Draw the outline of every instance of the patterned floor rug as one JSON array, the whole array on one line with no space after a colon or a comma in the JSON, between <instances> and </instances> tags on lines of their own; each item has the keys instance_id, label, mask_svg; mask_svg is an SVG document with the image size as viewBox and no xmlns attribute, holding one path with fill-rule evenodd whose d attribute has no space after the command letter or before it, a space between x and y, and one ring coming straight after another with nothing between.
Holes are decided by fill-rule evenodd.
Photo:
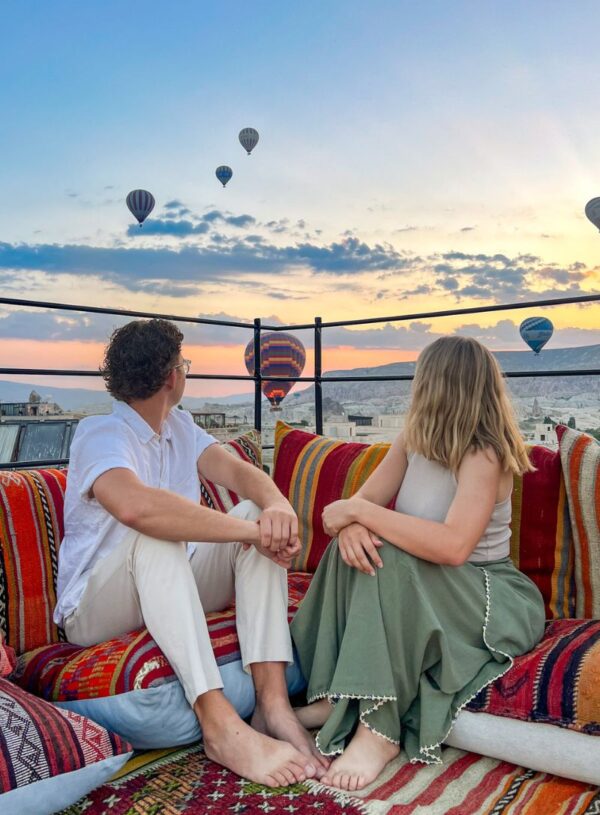
<instances>
[{"instance_id":1,"label":"patterned floor rug","mask_svg":"<svg viewBox=\"0 0 600 815\"><path fill-rule=\"evenodd\" d=\"M443 765L410 764L404 753L388 766L376 782L363 790L353 794L352 803L359 803L364 815L600 815L600 788L586 784L531 770L506 762L485 757L446 746L443 751Z\"/></svg>"},{"instance_id":2,"label":"patterned floor rug","mask_svg":"<svg viewBox=\"0 0 600 815\"><path fill-rule=\"evenodd\" d=\"M339 802L325 792L313 793L305 783L280 789L267 788L247 781L207 759L199 745L180 750L152 751L133 758L115 779L91 792L75 804L62 811L59 815L230 815L263 815L267 813L293 815L360 815L361 811L358 805L348 800Z\"/></svg>"},{"instance_id":3,"label":"patterned floor rug","mask_svg":"<svg viewBox=\"0 0 600 815\"><path fill-rule=\"evenodd\" d=\"M247 815L284 815L432 815L600 815L600 788L559 778L452 748L445 748L442 766L411 765L403 755L393 762L372 786L350 797L314 784L303 784L283 789L270 789L245 781L207 759L199 745L182 749L148 752L133 758L115 779L95 790L76 804L64 810L60 815L227 815L231 813Z\"/></svg>"}]
</instances>

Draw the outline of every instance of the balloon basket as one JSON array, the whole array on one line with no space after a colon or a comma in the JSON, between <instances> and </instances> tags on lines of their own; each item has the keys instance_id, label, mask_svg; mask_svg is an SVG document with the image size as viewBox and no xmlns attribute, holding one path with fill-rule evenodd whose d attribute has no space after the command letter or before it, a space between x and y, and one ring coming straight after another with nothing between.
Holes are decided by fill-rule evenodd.
<instances>
[{"instance_id":1,"label":"balloon basket","mask_svg":"<svg viewBox=\"0 0 600 815\"><path fill-rule=\"evenodd\" d=\"M270 412L281 412L282 410L282 408L278 406L273 406L270 408Z\"/></svg>"}]
</instances>

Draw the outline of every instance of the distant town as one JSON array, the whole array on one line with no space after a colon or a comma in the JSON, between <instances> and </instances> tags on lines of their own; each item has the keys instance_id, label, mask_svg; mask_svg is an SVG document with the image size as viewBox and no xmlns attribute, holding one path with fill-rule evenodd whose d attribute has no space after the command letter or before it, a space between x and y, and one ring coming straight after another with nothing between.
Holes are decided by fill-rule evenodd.
<instances>
[{"instance_id":1,"label":"distant town","mask_svg":"<svg viewBox=\"0 0 600 815\"><path fill-rule=\"evenodd\" d=\"M0 463L67 460L72 437L79 420L85 416L111 412L111 400L107 393L82 389L57 389L55 397L32 388L28 394L26 384L0 381ZM600 440L600 377L558 376L549 377L526 377L509 379L509 386L522 433L528 443L557 448L556 425L560 423L585 431ZM327 382L327 373L322 385L323 397L324 435L337 439L368 444L392 441L403 426L410 399L410 382ZM252 396L238 396L204 402L200 399L184 398L182 407L190 410L196 423L222 441L251 429L254 423ZM497 357L505 371L554 370L600 367L600 345L546 351L541 368L540 360L525 352L498 352ZM265 465L270 465L276 421L281 420L311 432L315 432L314 385L302 390L292 390L282 404L281 410L271 410L268 402L263 398L262 425ZM414 373L414 363L396 363L375 368L329 372L329 376L405 375Z\"/></svg>"}]
</instances>

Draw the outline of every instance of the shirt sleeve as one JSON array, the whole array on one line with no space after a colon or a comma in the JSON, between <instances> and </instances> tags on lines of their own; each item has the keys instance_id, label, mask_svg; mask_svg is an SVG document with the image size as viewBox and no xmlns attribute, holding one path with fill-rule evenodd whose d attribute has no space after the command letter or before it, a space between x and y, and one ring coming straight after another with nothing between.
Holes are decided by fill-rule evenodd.
<instances>
[{"instance_id":1,"label":"shirt sleeve","mask_svg":"<svg viewBox=\"0 0 600 815\"><path fill-rule=\"evenodd\" d=\"M120 429L113 426L107 427L100 425L89 427L80 424L76 433L71 449L71 467L75 472L77 480L77 490L81 498L85 500L89 500L89 492L97 478L109 470L117 468L123 468L128 469L137 474L136 461L127 433Z\"/></svg>"}]
</instances>

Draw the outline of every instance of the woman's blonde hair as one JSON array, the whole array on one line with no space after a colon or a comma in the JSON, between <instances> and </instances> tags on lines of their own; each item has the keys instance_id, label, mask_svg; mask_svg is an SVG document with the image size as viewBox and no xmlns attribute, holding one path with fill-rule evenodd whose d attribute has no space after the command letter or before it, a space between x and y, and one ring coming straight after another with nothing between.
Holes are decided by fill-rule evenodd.
<instances>
[{"instance_id":1,"label":"woman's blonde hair","mask_svg":"<svg viewBox=\"0 0 600 815\"><path fill-rule=\"evenodd\" d=\"M404 435L406 447L442 465L456 473L468 450L491 447L495 452L503 469L518 474L533 470L522 439L497 361L487 348L471 337L449 336L438 339L423 350L418 359L412 390L412 400L407 417Z\"/></svg>"}]
</instances>

